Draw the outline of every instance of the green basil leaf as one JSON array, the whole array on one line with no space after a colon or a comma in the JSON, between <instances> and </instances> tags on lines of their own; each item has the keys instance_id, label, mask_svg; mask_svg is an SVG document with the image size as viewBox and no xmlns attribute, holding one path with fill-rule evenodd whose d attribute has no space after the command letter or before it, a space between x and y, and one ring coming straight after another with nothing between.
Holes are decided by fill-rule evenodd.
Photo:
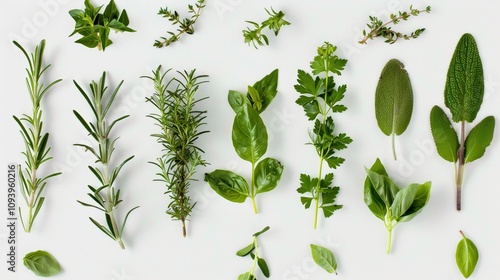
<instances>
[{"instance_id":1,"label":"green basil leaf","mask_svg":"<svg viewBox=\"0 0 500 280\"><path fill-rule=\"evenodd\" d=\"M409 221L419 214L422 210L427 204L430 197L431 186L431 182L426 182L426 183L419 185L418 186L412 203L408 209L405 212L397 221L400 222L405 222Z\"/></svg>"},{"instance_id":2,"label":"green basil leaf","mask_svg":"<svg viewBox=\"0 0 500 280\"><path fill-rule=\"evenodd\" d=\"M337 263L334 254L328 249L324 247L318 245L312 244L310 244L313 259L317 265L318 265L329 273L333 273L337 274L336 269L337 271Z\"/></svg>"},{"instance_id":3,"label":"green basil leaf","mask_svg":"<svg viewBox=\"0 0 500 280\"><path fill-rule=\"evenodd\" d=\"M205 174L205 181L209 183L210 187L220 195L226 199L233 202L239 203L243 203L250 195L249 188L248 184L244 178L238 175L231 171L223 170L216 170L212 172Z\"/></svg>"},{"instance_id":4,"label":"green basil leaf","mask_svg":"<svg viewBox=\"0 0 500 280\"><path fill-rule=\"evenodd\" d=\"M50 253L44 251L38 250L40 251L31 252L26 255L23 259L24 265L36 275L44 277L49 277L58 274L60 271L60 266L58 262Z\"/></svg>"},{"instance_id":5,"label":"green basil leaf","mask_svg":"<svg viewBox=\"0 0 500 280\"><path fill-rule=\"evenodd\" d=\"M97 46L99 42L99 37L95 34L91 34L81 38L76 41L75 42L83 45L90 48L93 48Z\"/></svg>"},{"instance_id":6,"label":"green basil leaf","mask_svg":"<svg viewBox=\"0 0 500 280\"><path fill-rule=\"evenodd\" d=\"M269 278L270 276L270 271L268 266L264 258L258 258L257 261L257 263L260 269L264 275L265 277Z\"/></svg>"},{"instance_id":7,"label":"green basil leaf","mask_svg":"<svg viewBox=\"0 0 500 280\"><path fill-rule=\"evenodd\" d=\"M255 244L253 241L252 243L245 247L237 251L236 255L242 257L243 257L251 253L255 248Z\"/></svg>"},{"instance_id":8,"label":"green basil leaf","mask_svg":"<svg viewBox=\"0 0 500 280\"><path fill-rule=\"evenodd\" d=\"M115 19L114 19L110 21L109 26L111 28L117 31L124 32L135 32L135 30L128 27L124 24Z\"/></svg>"},{"instance_id":9,"label":"green basil leaf","mask_svg":"<svg viewBox=\"0 0 500 280\"><path fill-rule=\"evenodd\" d=\"M450 109L454 123L462 121L473 122L482 104L484 92L484 80L483 69L481 60L475 39L471 34L466 33L462 36L457 45L448 69L447 77L444 94L445 98L445 105Z\"/></svg>"},{"instance_id":10,"label":"green basil leaf","mask_svg":"<svg viewBox=\"0 0 500 280\"><path fill-rule=\"evenodd\" d=\"M275 159L271 158L265 158L257 164L254 173L254 182L256 189L256 194L261 193L268 192L274 189L277 185L282 175L283 171L283 166L280 162Z\"/></svg>"},{"instance_id":11,"label":"green basil leaf","mask_svg":"<svg viewBox=\"0 0 500 280\"><path fill-rule=\"evenodd\" d=\"M368 177L365 179L364 188L364 201L372 213L377 217L382 220L384 220L387 212L387 210L390 205L387 205L377 192L373 186L373 185ZM387 176L387 172L382 164L378 158L370 169L378 174L382 175Z\"/></svg>"},{"instance_id":12,"label":"green basil leaf","mask_svg":"<svg viewBox=\"0 0 500 280\"><path fill-rule=\"evenodd\" d=\"M399 188L395 185L389 177L365 168L368 175L367 178L369 179L372 186L375 190L379 196L384 202L387 207L391 206L397 193L399 192Z\"/></svg>"},{"instance_id":13,"label":"green basil leaf","mask_svg":"<svg viewBox=\"0 0 500 280\"><path fill-rule=\"evenodd\" d=\"M245 104L250 104L250 102L245 95L237 91L230 90L228 94L228 101L231 107L235 113L238 113Z\"/></svg>"},{"instance_id":14,"label":"green basil leaf","mask_svg":"<svg viewBox=\"0 0 500 280\"><path fill-rule=\"evenodd\" d=\"M468 163L480 158L484 155L487 147L491 144L493 137L495 124L495 120L493 116L489 116L484 119L471 130L466 139L465 144L465 162Z\"/></svg>"},{"instance_id":15,"label":"green basil leaf","mask_svg":"<svg viewBox=\"0 0 500 280\"><path fill-rule=\"evenodd\" d=\"M376 89L375 98L375 113L378 125L382 132L387 136L392 135L394 140L394 135L401 135L407 128L411 119L413 108L413 92L409 76L402 63L396 59L390 59L383 69Z\"/></svg>"},{"instance_id":16,"label":"green basil leaf","mask_svg":"<svg viewBox=\"0 0 500 280\"><path fill-rule=\"evenodd\" d=\"M240 158L250 162L255 163L266 153L268 142L268 137L267 130L257 111L249 105L245 105L236 115L233 123L232 138L233 145Z\"/></svg>"},{"instance_id":17,"label":"green basil leaf","mask_svg":"<svg viewBox=\"0 0 500 280\"><path fill-rule=\"evenodd\" d=\"M250 102L253 106L253 108L258 111L259 113L262 108L262 100L259 93L254 87L250 86L248 86L248 95Z\"/></svg>"},{"instance_id":18,"label":"green basil leaf","mask_svg":"<svg viewBox=\"0 0 500 280\"><path fill-rule=\"evenodd\" d=\"M402 189L397 193L391 206L392 213L392 217L397 220L398 219L409 209L412 204L417 192L417 190L419 186L418 184L412 184Z\"/></svg>"},{"instance_id":19,"label":"green basil leaf","mask_svg":"<svg viewBox=\"0 0 500 280\"><path fill-rule=\"evenodd\" d=\"M269 105L277 94L278 78L279 74L279 70L275 68L271 73L267 75L263 78L255 83L252 88L254 88L259 95L258 99L250 99L251 104L255 108L254 104L255 100L259 100L260 101L255 105L261 109L257 109L258 114L259 113L263 112ZM259 103L261 103L259 107ZM250 91L249 94L250 96Z\"/></svg>"},{"instance_id":20,"label":"green basil leaf","mask_svg":"<svg viewBox=\"0 0 500 280\"><path fill-rule=\"evenodd\" d=\"M463 239L458 243L455 256L457 265L462 274L465 278L469 278L469 277L473 272L475 268L479 258L478 250L474 243L469 239L461 232Z\"/></svg>"},{"instance_id":21,"label":"green basil leaf","mask_svg":"<svg viewBox=\"0 0 500 280\"><path fill-rule=\"evenodd\" d=\"M256 280L256 278L249 272L247 272L238 276L238 280Z\"/></svg>"},{"instance_id":22,"label":"green basil leaf","mask_svg":"<svg viewBox=\"0 0 500 280\"><path fill-rule=\"evenodd\" d=\"M442 109L438 106L434 106L431 111L430 116L430 120L431 130L436 147L439 155L444 159L450 162L457 162L457 152L459 147L459 143L458 136L450 121L448 117Z\"/></svg>"}]
</instances>

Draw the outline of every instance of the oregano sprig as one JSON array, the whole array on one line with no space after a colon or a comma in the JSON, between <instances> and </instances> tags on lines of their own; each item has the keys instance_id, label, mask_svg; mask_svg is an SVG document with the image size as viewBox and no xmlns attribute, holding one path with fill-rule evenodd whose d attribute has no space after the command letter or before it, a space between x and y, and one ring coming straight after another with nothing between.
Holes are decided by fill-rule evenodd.
<instances>
[{"instance_id":1,"label":"oregano sprig","mask_svg":"<svg viewBox=\"0 0 500 280\"><path fill-rule=\"evenodd\" d=\"M49 140L49 133L45 132L43 127L41 103L44 96L53 86L63 80L60 79L56 80L46 85L43 82L43 74L51 65L43 66L43 57L45 46L45 40L42 40L33 53L29 54L17 41L12 42L22 51L28 62L29 66L26 70L27 75L26 82L32 106L32 115L24 114L20 117L12 116L20 128L20 132L23 138L26 150L22 153L26 157L25 168L18 167L20 179L20 190L28 208L28 213L26 219L23 218L23 214L20 206L19 209L20 218L25 232L30 232L34 222L46 198L42 194L48 180L52 177L60 175L60 172L44 175L40 174L39 169L43 164L52 159L49 155L51 149L48 144Z\"/></svg>"},{"instance_id":2,"label":"oregano sprig","mask_svg":"<svg viewBox=\"0 0 500 280\"><path fill-rule=\"evenodd\" d=\"M185 222L190 216L194 206L189 195L189 188L197 168L208 164L200 155L205 152L195 143L201 135L209 132L200 129L204 124L207 111L194 108L199 103L209 97L197 98L198 90L201 84L206 83L207 75L196 75L195 69L189 72L177 72L181 77L165 81L166 76L170 69L162 73L160 65L150 77L142 77L152 80L154 84L155 92L147 99L158 111L147 116L155 120L155 124L160 128L160 132L152 134L163 147L161 157L157 158L156 162L149 162L159 168L156 181L164 182L167 188L165 193L169 195L171 201L168 205L166 213L170 215L172 219L181 221L184 238L187 233Z\"/></svg>"},{"instance_id":3,"label":"oregano sprig","mask_svg":"<svg viewBox=\"0 0 500 280\"><path fill-rule=\"evenodd\" d=\"M256 267L258 266L262 273L266 278L270 278L270 271L266 261L259 254L259 246L257 237L269 230L271 228L267 226L260 231L253 234L253 239L251 243L243 248L237 251L236 255L242 257L250 255L254 262L252 266L248 272L239 275L238 280L256 280L255 271Z\"/></svg>"},{"instance_id":4,"label":"oregano sprig","mask_svg":"<svg viewBox=\"0 0 500 280\"><path fill-rule=\"evenodd\" d=\"M323 174L325 162L329 168L335 169L343 163L344 159L337 156L336 152L345 149L353 140L344 133L336 134L334 121L330 113L341 113L347 110L345 106L338 103L344 98L347 89L346 85L336 86L333 75L340 75L348 60L339 58L335 53L336 47L326 41L317 51L317 55L311 63L312 75L302 70L298 70L298 78L295 87L300 96L296 101L298 105L302 106L309 120L314 122L314 129L309 133L311 140L310 145L314 146L319 157L318 177L312 177L306 174L300 174L301 186L296 190L302 195L306 194L310 195L301 197L301 202L307 210L314 201L315 206L314 217L314 226L316 230L319 210L321 208L325 217L330 217L336 210L341 209L343 205L337 205L335 201L340 189L338 186L332 186L334 173Z\"/></svg>"},{"instance_id":5,"label":"oregano sprig","mask_svg":"<svg viewBox=\"0 0 500 280\"><path fill-rule=\"evenodd\" d=\"M201 14L201 12L205 6L205 0L197 0L197 2L194 6L190 4L188 7L188 12L191 16L182 19L177 11L168 9L168 7L162 8L159 10L158 14L170 21L172 25L178 25L176 32L168 31L169 37L162 37L158 40L155 40L154 46L158 48L166 47L179 40L181 35L186 34L192 35L195 31L194 26Z\"/></svg>"},{"instance_id":6,"label":"oregano sprig","mask_svg":"<svg viewBox=\"0 0 500 280\"><path fill-rule=\"evenodd\" d=\"M85 92L75 80L73 82L88 104L94 116L89 122L79 113L75 109L73 113L88 133L91 138L96 142L97 147L93 147L86 144L75 144L75 146L79 146L92 153L96 159L96 163L100 163L100 166L88 166L93 175L97 178L99 182L97 186L88 185L89 191L88 196L96 203L90 204L81 201L77 201L84 206L94 208L103 212L107 228L91 217L88 217L94 225L111 238L119 243L121 248L125 249L122 238L127 220L131 212L139 207L138 205L127 212L120 226L117 221L115 211L122 201L120 197L121 191L116 185L116 181L120 172L126 163L130 161L134 156L130 156L123 161L116 167L112 168L110 165L115 148L115 144L118 138L111 138L111 132L117 123L127 118L128 114L113 120L108 120L107 115L123 82L122 80L113 92L108 97L106 83L106 74L104 71L99 82L92 81L89 86L91 91L89 93Z\"/></svg>"},{"instance_id":7,"label":"oregano sprig","mask_svg":"<svg viewBox=\"0 0 500 280\"><path fill-rule=\"evenodd\" d=\"M270 11L265 8L265 10L270 17L268 19L259 24L253 21L245 21L250 24L253 25L254 29L249 28L248 26L246 30L243 30L244 42L250 46L252 44L257 50L259 46L264 46L264 43L269 46L269 41L267 36L261 32L266 28L274 32L275 36L278 36L280 29L284 26L292 24L284 19L285 15L282 11L276 12L271 6Z\"/></svg>"},{"instance_id":8,"label":"oregano sprig","mask_svg":"<svg viewBox=\"0 0 500 280\"><path fill-rule=\"evenodd\" d=\"M410 6L409 11L399 11L397 15L395 14L390 14L390 21L383 23L381 20L374 16L369 16L370 22L366 25L370 30L363 30L363 34L364 38L358 43L362 44L366 44L369 39L371 40L377 37L381 37L386 39L385 42L391 44L395 43L400 37L406 40L417 38L425 31L425 28L420 28L414 31L409 34L405 34L392 30L388 25L392 24L396 25L402 21L400 20L406 21L412 16L417 16L421 13L431 13L431 7L429 6L422 10L416 9Z\"/></svg>"}]
</instances>

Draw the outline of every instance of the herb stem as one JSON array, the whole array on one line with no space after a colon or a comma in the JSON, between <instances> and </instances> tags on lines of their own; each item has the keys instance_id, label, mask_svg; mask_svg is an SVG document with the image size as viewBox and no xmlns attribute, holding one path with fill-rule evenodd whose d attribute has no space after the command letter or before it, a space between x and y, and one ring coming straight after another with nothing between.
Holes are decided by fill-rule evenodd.
<instances>
[{"instance_id":1,"label":"herb stem","mask_svg":"<svg viewBox=\"0 0 500 280\"><path fill-rule=\"evenodd\" d=\"M392 233L393 229L392 227L388 227L388 232L387 249L386 254L390 254L392 245Z\"/></svg>"},{"instance_id":2,"label":"herb stem","mask_svg":"<svg viewBox=\"0 0 500 280\"><path fill-rule=\"evenodd\" d=\"M109 185L110 181L109 174L109 170L107 162L103 162L102 165L103 165L104 185L108 185L107 190L107 205L106 210L107 214L110 218L111 223L112 227L115 237L116 240L119 244L122 249L126 249L121 239L120 233L119 233L115 217L114 216L113 194L111 185L110 187ZM101 143L102 139L101 137Z\"/></svg>"},{"instance_id":3,"label":"herb stem","mask_svg":"<svg viewBox=\"0 0 500 280\"><path fill-rule=\"evenodd\" d=\"M456 175L457 198L456 204L457 210L458 211L462 210L461 209L461 189L463 181L463 177L465 161L464 156L465 158L465 121L461 121L461 130L460 147L457 153L458 153L458 171Z\"/></svg>"},{"instance_id":4,"label":"herb stem","mask_svg":"<svg viewBox=\"0 0 500 280\"><path fill-rule=\"evenodd\" d=\"M258 211L255 199L256 193L254 182L255 170L255 164L256 163L252 162L251 186L251 190L250 190L252 198L253 209L255 214L258 214Z\"/></svg>"},{"instance_id":5,"label":"herb stem","mask_svg":"<svg viewBox=\"0 0 500 280\"><path fill-rule=\"evenodd\" d=\"M393 156L394 160L397 161L397 158L395 146L395 132L393 132L392 135L391 140L392 144L392 148Z\"/></svg>"}]
</instances>

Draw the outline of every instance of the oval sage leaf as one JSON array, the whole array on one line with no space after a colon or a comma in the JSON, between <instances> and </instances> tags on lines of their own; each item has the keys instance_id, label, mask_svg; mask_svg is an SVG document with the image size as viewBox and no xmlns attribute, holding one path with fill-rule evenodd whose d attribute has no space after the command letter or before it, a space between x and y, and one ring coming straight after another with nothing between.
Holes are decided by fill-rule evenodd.
<instances>
[{"instance_id":1,"label":"oval sage leaf","mask_svg":"<svg viewBox=\"0 0 500 280\"><path fill-rule=\"evenodd\" d=\"M467 278L472 274L475 268L479 258L478 250L474 243L464 235L462 231L459 232L462 236L462 240L458 244L456 251L456 262L459 269L464 277Z\"/></svg>"},{"instance_id":2,"label":"oval sage leaf","mask_svg":"<svg viewBox=\"0 0 500 280\"><path fill-rule=\"evenodd\" d=\"M337 263L334 254L328 249L324 247L318 245L312 244L310 244L313 259L315 263L328 272L337 274L336 269L337 271Z\"/></svg>"},{"instance_id":3,"label":"oval sage leaf","mask_svg":"<svg viewBox=\"0 0 500 280\"><path fill-rule=\"evenodd\" d=\"M495 125L495 120L493 116L489 116L485 118L472 129L468 135L465 141L465 162L468 163L480 158L484 155L487 147L491 144L493 137Z\"/></svg>"},{"instance_id":4,"label":"oval sage leaf","mask_svg":"<svg viewBox=\"0 0 500 280\"><path fill-rule=\"evenodd\" d=\"M61 271L60 265L56 259L48 252L39 250L40 251L31 252L27 254L23 259L24 265L36 275L44 277L49 277L57 274Z\"/></svg>"},{"instance_id":5,"label":"oval sage leaf","mask_svg":"<svg viewBox=\"0 0 500 280\"><path fill-rule=\"evenodd\" d=\"M262 120L257 111L247 104L246 103L236 115L233 123L232 138L233 145L238 155L244 160L255 163L265 154L268 144L268 137L267 130Z\"/></svg>"},{"instance_id":6,"label":"oval sage leaf","mask_svg":"<svg viewBox=\"0 0 500 280\"><path fill-rule=\"evenodd\" d=\"M438 154L445 160L453 163L457 162L457 152L459 148L459 143L458 136L449 119L445 112L438 106L434 106L431 111L430 116L430 122L432 135L437 149Z\"/></svg>"},{"instance_id":7,"label":"oval sage leaf","mask_svg":"<svg viewBox=\"0 0 500 280\"><path fill-rule=\"evenodd\" d=\"M278 160L271 158L265 158L256 165L255 172L254 183L256 187L257 193L261 193L268 192L274 189L277 185L282 175L283 171L283 166Z\"/></svg>"}]
</instances>

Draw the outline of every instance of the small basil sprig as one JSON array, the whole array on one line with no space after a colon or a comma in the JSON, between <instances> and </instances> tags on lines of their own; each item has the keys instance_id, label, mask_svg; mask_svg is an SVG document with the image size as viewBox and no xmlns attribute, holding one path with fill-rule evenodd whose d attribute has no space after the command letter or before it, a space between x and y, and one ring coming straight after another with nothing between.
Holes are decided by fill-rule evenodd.
<instances>
[{"instance_id":1,"label":"small basil sprig","mask_svg":"<svg viewBox=\"0 0 500 280\"><path fill-rule=\"evenodd\" d=\"M322 268L329 273L333 274L333 273L337 274L337 262L333 253L333 252L326 248L318 245L312 244L310 244L312 255L314 262Z\"/></svg>"},{"instance_id":2,"label":"small basil sprig","mask_svg":"<svg viewBox=\"0 0 500 280\"><path fill-rule=\"evenodd\" d=\"M244 257L250 255L254 261L253 265L249 271L238 276L238 280L256 280L255 272L255 268L258 266L265 277L270 278L270 272L269 268L265 259L259 256L259 246L258 242L257 237L270 229L267 225L265 228L258 232L253 235L253 239L251 243L243 248L237 251L236 254L237 256Z\"/></svg>"},{"instance_id":3,"label":"small basil sprig","mask_svg":"<svg viewBox=\"0 0 500 280\"><path fill-rule=\"evenodd\" d=\"M265 110L274 98L277 93L278 75L278 68L252 86L248 86L248 91L247 96L237 91L229 91L228 100L230 105L236 113L233 124L232 135L232 142L236 152L244 160L250 162L252 166L251 173L252 175L250 184L241 176L231 171L225 170L216 170L210 173L205 173L205 181L220 195L230 201L238 203L243 203L248 197L252 199L254 213L258 212L255 198L257 194L272 191L277 185L283 172L283 165L277 160L273 158L267 158L260 160L267 150L268 146L268 136L266 127L259 114Z\"/></svg>"},{"instance_id":4,"label":"small basil sprig","mask_svg":"<svg viewBox=\"0 0 500 280\"><path fill-rule=\"evenodd\" d=\"M373 214L384 222L388 232L388 239L387 254L391 252L392 232L395 226L400 223L409 221L419 214L428 202L430 196L431 182L427 182L423 184L411 184L405 188L401 189L389 178L389 176L380 160L378 158L370 169L366 169L367 175L364 186L364 199L365 203Z\"/></svg>"},{"instance_id":5,"label":"small basil sprig","mask_svg":"<svg viewBox=\"0 0 500 280\"><path fill-rule=\"evenodd\" d=\"M75 20L75 30L69 35L72 36L77 33L83 36L75 42L90 48L97 48L104 51L112 42L109 38L109 34L111 29L117 32L134 32L136 31L128 27L129 23L129 19L126 10L124 10L120 13L114 1L115 0L111 0L105 9L103 13L99 13L103 6L95 7L91 4L89 0L84 0L85 10L75 9L69 11L70 16Z\"/></svg>"},{"instance_id":6,"label":"small basil sprig","mask_svg":"<svg viewBox=\"0 0 500 280\"><path fill-rule=\"evenodd\" d=\"M479 254L477 248L473 242L464 235L462 231L459 232L462 236L462 240L458 243L456 251L456 262L459 269L464 277L467 278L473 273L476 266L479 258Z\"/></svg>"},{"instance_id":7,"label":"small basil sprig","mask_svg":"<svg viewBox=\"0 0 500 280\"><path fill-rule=\"evenodd\" d=\"M49 277L57 274L61 271L60 265L56 259L49 253L45 251L38 250L38 251L28 253L23 259L23 264L37 276L45 277Z\"/></svg>"},{"instance_id":8,"label":"small basil sprig","mask_svg":"<svg viewBox=\"0 0 500 280\"><path fill-rule=\"evenodd\" d=\"M461 192L465 165L482 157L492 141L495 127L495 120L493 116L486 117L480 122L465 137L465 122L473 123L483 102L484 84L483 67L475 39L471 34L464 34L458 43L449 66L444 94L445 104L450 110L454 122L460 123L460 140L447 115L439 106L433 106L430 115L430 121L431 129L438 153L445 160L454 163L455 173L455 181L457 190L456 207L459 212L461 208Z\"/></svg>"}]
</instances>

